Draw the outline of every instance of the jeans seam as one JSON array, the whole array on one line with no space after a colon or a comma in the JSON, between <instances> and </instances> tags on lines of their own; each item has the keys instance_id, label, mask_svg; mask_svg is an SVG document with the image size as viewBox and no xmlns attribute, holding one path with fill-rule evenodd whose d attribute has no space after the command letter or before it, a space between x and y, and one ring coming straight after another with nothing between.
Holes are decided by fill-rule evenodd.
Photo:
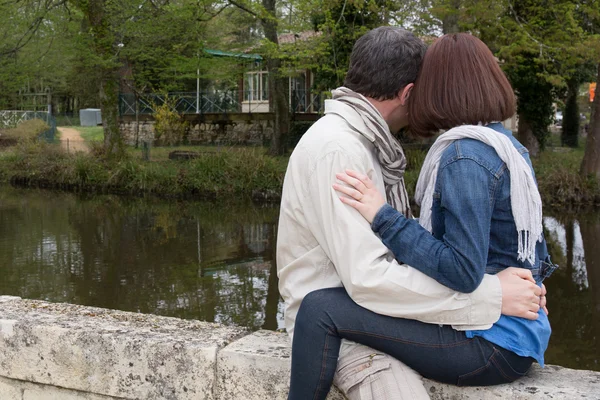
<instances>
[{"instance_id":1,"label":"jeans seam","mask_svg":"<svg viewBox=\"0 0 600 400\"><path fill-rule=\"evenodd\" d=\"M461 375L459 375L457 384L460 384L461 381L476 374L477 374L482 371L489 367L492 362L493 353L492 355L485 365L482 366L475 370L465 374Z\"/></svg>"},{"instance_id":2,"label":"jeans seam","mask_svg":"<svg viewBox=\"0 0 600 400\"><path fill-rule=\"evenodd\" d=\"M523 373L520 372L515 370L511 363L510 363L502 353L503 352L498 351L498 354L510 368L514 374L519 375L519 377L525 376L527 373L529 369Z\"/></svg>"},{"instance_id":3,"label":"jeans seam","mask_svg":"<svg viewBox=\"0 0 600 400\"><path fill-rule=\"evenodd\" d=\"M422 347L441 348L447 348L454 347L466 344L473 339L468 339L460 341L455 343L449 344L438 344L440 345L432 344L425 344L402 339L395 338L383 335L375 334L370 333L361 331L351 330L338 329L338 333L344 332L349 333L361 334L367 336L375 337L393 341L415 345Z\"/></svg>"},{"instance_id":4,"label":"jeans seam","mask_svg":"<svg viewBox=\"0 0 600 400\"><path fill-rule=\"evenodd\" d=\"M502 369L499 363L495 360L495 356L500 353L496 350L495 350L490 360L494 365L499 373L509 382L511 382L515 380L516 379L511 379Z\"/></svg>"},{"instance_id":5,"label":"jeans seam","mask_svg":"<svg viewBox=\"0 0 600 400\"><path fill-rule=\"evenodd\" d=\"M319 378L319 383L316 390L314 395L313 400L318 398L318 394L319 395L321 390L321 386L323 382L323 378L324 374L325 374L327 361L328 343L330 337L330 333L333 333L330 327L327 329L325 343L323 354L322 365L321 370L321 374Z\"/></svg>"}]
</instances>

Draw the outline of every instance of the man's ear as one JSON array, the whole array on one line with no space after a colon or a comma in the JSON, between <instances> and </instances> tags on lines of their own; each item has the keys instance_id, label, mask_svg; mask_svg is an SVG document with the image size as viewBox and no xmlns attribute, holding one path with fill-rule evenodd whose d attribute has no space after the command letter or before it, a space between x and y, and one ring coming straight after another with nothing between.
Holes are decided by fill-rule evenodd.
<instances>
[{"instance_id":1,"label":"man's ear","mask_svg":"<svg viewBox=\"0 0 600 400\"><path fill-rule=\"evenodd\" d=\"M407 85L399 92L398 97L400 100L402 106L406 105L406 104L414 86L414 83L411 83Z\"/></svg>"}]
</instances>

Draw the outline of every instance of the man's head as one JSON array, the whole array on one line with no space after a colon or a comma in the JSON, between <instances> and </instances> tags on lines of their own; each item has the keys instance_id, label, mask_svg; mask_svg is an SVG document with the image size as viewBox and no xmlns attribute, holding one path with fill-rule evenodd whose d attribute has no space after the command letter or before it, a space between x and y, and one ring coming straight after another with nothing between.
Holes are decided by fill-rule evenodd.
<instances>
[{"instance_id":1,"label":"man's head","mask_svg":"<svg viewBox=\"0 0 600 400\"><path fill-rule=\"evenodd\" d=\"M386 26L371 30L357 40L352 50L349 69L345 79L344 85L370 99L379 110L390 127L394 131L406 125L406 101L417 75L426 50L425 44L410 32L401 28Z\"/></svg>"}]
</instances>

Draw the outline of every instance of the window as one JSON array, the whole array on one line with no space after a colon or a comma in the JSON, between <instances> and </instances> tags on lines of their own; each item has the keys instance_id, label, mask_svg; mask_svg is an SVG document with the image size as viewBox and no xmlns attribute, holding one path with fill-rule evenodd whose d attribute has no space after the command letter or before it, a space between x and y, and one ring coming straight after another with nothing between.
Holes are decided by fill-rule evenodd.
<instances>
[{"instance_id":1,"label":"window","mask_svg":"<svg viewBox=\"0 0 600 400\"><path fill-rule=\"evenodd\" d=\"M257 72L248 72L246 75L244 91L244 101L268 101L268 71L259 71Z\"/></svg>"}]
</instances>

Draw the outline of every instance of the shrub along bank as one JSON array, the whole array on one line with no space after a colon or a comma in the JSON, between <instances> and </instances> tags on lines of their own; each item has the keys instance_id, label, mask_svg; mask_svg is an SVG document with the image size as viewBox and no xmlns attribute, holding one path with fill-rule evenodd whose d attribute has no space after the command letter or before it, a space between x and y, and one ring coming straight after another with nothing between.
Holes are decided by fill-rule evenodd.
<instances>
[{"instance_id":1,"label":"shrub along bank","mask_svg":"<svg viewBox=\"0 0 600 400\"><path fill-rule=\"evenodd\" d=\"M89 154L65 154L59 146L29 141L24 141L0 153L0 181L26 186L55 188L80 191L132 194L152 194L167 197L222 198L238 197L251 198L259 201L278 202L288 159L284 157L269 157L263 148L202 148L197 158L188 160L168 160L167 149L153 149L153 161L143 161L139 154L131 153L123 160L107 160L93 151ZM593 179L587 179L579 176L579 167L584 154L583 149L550 148L533 161L542 197L546 207L574 209L600 205L600 188ZM412 198L425 152L421 149L407 147L406 152L408 167L405 179L409 194Z\"/></svg>"},{"instance_id":2,"label":"shrub along bank","mask_svg":"<svg viewBox=\"0 0 600 400\"><path fill-rule=\"evenodd\" d=\"M54 188L81 191L132 194L155 194L161 196L176 197L216 198L237 196L254 198L269 201L278 201L280 195L287 159L268 157L263 149L222 149L221 151L203 152L196 159L177 161L171 160L146 162L130 156L120 160L110 160L91 154L67 154L57 146L38 142L36 143L21 143L0 153L0 180L23 186Z\"/></svg>"}]
</instances>

